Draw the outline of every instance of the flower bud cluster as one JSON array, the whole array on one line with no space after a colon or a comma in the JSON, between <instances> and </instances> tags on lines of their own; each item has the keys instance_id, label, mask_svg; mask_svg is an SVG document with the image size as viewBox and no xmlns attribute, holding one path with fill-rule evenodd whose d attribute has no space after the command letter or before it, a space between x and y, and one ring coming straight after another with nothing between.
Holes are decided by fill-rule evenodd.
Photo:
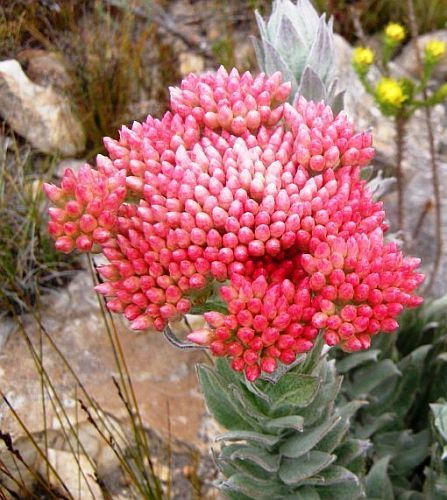
<instances>
[{"instance_id":1,"label":"flower bud cluster","mask_svg":"<svg viewBox=\"0 0 447 500\"><path fill-rule=\"evenodd\" d=\"M244 370L250 380L275 369L277 362L291 363L298 353L309 349L320 328L326 331L326 343L352 350L366 348L373 333L393 330L400 306L414 306L420 300L411 294L422 279L414 270L418 261L404 259L395 245L383 244L383 232L387 229L381 204L373 201L359 171L374 155L370 133L358 133L343 112L334 118L330 107L298 98L293 106L285 102L291 87L283 83L280 74L254 77L221 68L216 74L186 77L179 89L171 89L171 110L160 120L150 117L143 123L121 128L119 140L104 139L109 156L97 156L97 168L75 180L78 187L60 197L56 187L46 188L51 201L64 207L81 190L91 193L104 184L103 200L120 189L130 197L113 206L114 226L107 239L99 243L110 263L98 269L104 281L96 290L108 297L108 309L124 314L135 330L163 329L169 321L186 313L197 298L205 294L214 280L230 283L221 287L222 298L228 304L228 315L213 313L205 315L210 327L191 333L191 340L210 345L213 354L233 357L233 369ZM82 214L89 213L88 203L82 205ZM81 231L80 216L72 215Z\"/></svg>"},{"instance_id":2,"label":"flower bud cluster","mask_svg":"<svg viewBox=\"0 0 447 500\"><path fill-rule=\"evenodd\" d=\"M43 187L45 194L55 206L49 209L50 220L49 225L49 232L56 240L55 245L57 249L65 253L70 253L75 248L83 252L88 252L94 250L94 245L99 246L103 245L110 240L115 231L118 209L122 204L126 195L125 178L125 171L113 171L110 176L103 172L94 170L87 164L82 166L76 175L70 168L65 170L60 187L51 184L45 183Z\"/></svg>"}]
</instances>

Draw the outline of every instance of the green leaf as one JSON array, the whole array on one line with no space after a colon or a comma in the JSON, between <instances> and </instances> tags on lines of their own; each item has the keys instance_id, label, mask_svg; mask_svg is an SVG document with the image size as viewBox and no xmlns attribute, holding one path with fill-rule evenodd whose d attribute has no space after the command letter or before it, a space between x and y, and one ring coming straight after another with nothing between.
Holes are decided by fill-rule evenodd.
<instances>
[{"instance_id":1,"label":"green leaf","mask_svg":"<svg viewBox=\"0 0 447 500\"><path fill-rule=\"evenodd\" d=\"M344 441L336 450L337 459L336 464L347 467L358 457L365 456L368 449L371 448L371 442L366 440L350 439L351 440Z\"/></svg>"},{"instance_id":2,"label":"green leaf","mask_svg":"<svg viewBox=\"0 0 447 500\"><path fill-rule=\"evenodd\" d=\"M325 452L330 453L338 446L349 429L349 421L345 419L340 418L338 422L316 445L315 449L321 451Z\"/></svg>"},{"instance_id":3,"label":"green leaf","mask_svg":"<svg viewBox=\"0 0 447 500\"><path fill-rule=\"evenodd\" d=\"M353 397L358 397L362 395L367 395L380 384L388 379L402 375L401 373L393 362L390 359L386 359L379 362L374 365L359 369L357 374L355 375L352 393Z\"/></svg>"},{"instance_id":4,"label":"green leaf","mask_svg":"<svg viewBox=\"0 0 447 500\"><path fill-rule=\"evenodd\" d=\"M277 436L273 436L256 432L246 431L240 430L242 431L233 431L222 434L217 437L215 441L251 441L256 443L266 448L270 448L277 444L280 438Z\"/></svg>"},{"instance_id":5,"label":"green leaf","mask_svg":"<svg viewBox=\"0 0 447 500\"><path fill-rule=\"evenodd\" d=\"M265 499L270 500L273 498L281 498L278 495L286 491L279 482L258 479L242 473L238 473L233 475L226 480L219 483L218 486L224 491L240 492L249 498L254 499Z\"/></svg>"},{"instance_id":6,"label":"green leaf","mask_svg":"<svg viewBox=\"0 0 447 500\"><path fill-rule=\"evenodd\" d=\"M296 373L286 373L278 382L277 384L271 384L266 388L265 392L271 399L273 403L272 409L276 409L284 404L291 404L300 407L306 407L314 398L320 385L318 377Z\"/></svg>"},{"instance_id":7,"label":"green leaf","mask_svg":"<svg viewBox=\"0 0 447 500\"><path fill-rule=\"evenodd\" d=\"M210 367L203 365L197 365L198 375L208 409L218 423L228 429L233 429L252 430L253 428L246 415L241 414L234 403L230 394Z\"/></svg>"},{"instance_id":8,"label":"green leaf","mask_svg":"<svg viewBox=\"0 0 447 500\"><path fill-rule=\"evenodd\" d=\"M388 456L392 457L393 472L397 472L400 475L407 476L426 459L429 454L430 436L428 428L418 433L414 433L410 430L406 429L407 430L382 433L374 438L375 452L379 457L384 456Z\"/></svg>"},{"instance_id":9,"label":"green leaf","mask_svg":"<svg viewBox=\"0 0 447 500\"><path fill-rule=\"evenodd\" d=\"M286 429L293 429L299 432L303 431L304 420L302 416L298 415L290 415L292 416L279 417L266 422L265 426L267 430L275 432L276 431L282 431Z\"/></svg>"},{"instance_id":10,"label":"green leaf","mask_svg":"<svg viewBox=\"0 0 447 500\"><path fill-rule=\"evenodd\" d=\"M312 450L323 437L337 424L340 419L339 417L332 417L330 418L326 418L322 424L305 431L300 434L297 433L291 437L281 446L280 451L284 456L292 458L297 458Z\"/></svg>"},{"instance_id":11,"label":"green leaf","mask_svg":"<svg viewBox=\"0 0 447 500\"><path fill-rule=\"evenodd\" d=\"M281 459L280 455L276 454L272 454L262 449L257 447L245 446L239 446L231 455L231 460L239 459L244 461L248 461L252 462L268 472L276 472L279 468L280 463Z\"/></svg>"},{"instance_id":12,"label":"green leaf","mask_svg":"<svg viewBox=\"0 0 447 500\"><path fill-rule=\"evenodd\" d=\"M318 475L306 480L302 483L311 486L325 485L325 486L348 482L352 482L358 485L359 481L358 477L346 468L331 464L330 466L318 473Z\"/></svg>"},{"instance_id":13,"label":"green leaf","mask_svg":"<svg viewBox=\"0 0 447 500\"><path fill-rule=\"evenodd\" d=\"M390 459L390 457L386 456L374 463L366 478L366 494L369 499L394 500L394 497L392 484L387 472Z\"/></svg>"},{"instance_id":14,"label":"green leaf","mask_svg":"<svg viewBox=\"0 0 447 500\"><path fill-rule=\"evenodd\" d=\"M380 351L376 349L369 350L347 355L342 359L336 363L338 373L346 373L363 364L370 362L377 362L378 356L380 353Z\"/></svg>"},{"instance_id":15,"label":"green leaf","mask_svg":"<svg viewBox=\"0 0 447 500\"><path fill-rule=\"evenodd\" d=\"M297 485L306 479L315 475L328 466L337 458L333 455L316 451L310 451L305 457L301 457L298 459L284 459L279 470L279 478L285 483L289 485Z\"/></svg>"},{"instance_id":16,"label":"green leaf","mask_svg":"<svg viewBox=\"0 0 447 500\"><path fill-rule=\"evenodd\" d=\"M364 498L364 493L362 488L359 483L351 482L346 482L327 486L317 488L320 496L321 500L356 500L360 498Z\"/></svg>"}]
</instances>

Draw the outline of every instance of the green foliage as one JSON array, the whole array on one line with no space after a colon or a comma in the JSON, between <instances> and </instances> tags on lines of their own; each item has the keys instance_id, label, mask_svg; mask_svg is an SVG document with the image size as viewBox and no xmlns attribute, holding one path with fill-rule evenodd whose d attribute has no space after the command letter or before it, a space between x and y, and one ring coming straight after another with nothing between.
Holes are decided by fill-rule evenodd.
<instances>
[{"instance_id":1,"label":"green foliage","mask_svg":"<svg viewBox=\"0 0 447 500\"><path fill-rule=\"evenodd\" d=\"M248 382L242 375L231 370L227 361L220 358L214 367L200 365L197 370L208 408L216 420L230 431L217 438L221 443L221 450L214 458L223 478L216 484L229 498L278 499L290 498L299 499L351 499L360 498L363 492L360 480L364 467L363 458L369 444L363 440L347 438L350 419L363 403L356 401L335 406L334 402L340 389L341 377L336 374L334 363L325 357L319 358L319 346L308 360L294 367L276 380L259 380L255 383Z\"/></svg>"},{"instance_id":2,"label":"green foliage","mask_svg":"<svg viewBox=\"0 0 447 500\"><path fill-rule=\"evenodd\" d=\"M431 404L447 396L445 343L447 339L447 296L427 304L415 311L408 311L401 317L401 326L397 335L381 335L374 340L372 350L348 355L336 352L337 370L345 376L338 401L342 405L362 398L368 403L357 412L350 429L350 436L357 439L370 439L372 443L369 453L370 465L365 484L368 498L386 499L401 498L422 498L421 494L431 493L424 498L445 498L447 481L444 452L447 424L447 410L445 404Z\"/></svg>"}]
</instances>

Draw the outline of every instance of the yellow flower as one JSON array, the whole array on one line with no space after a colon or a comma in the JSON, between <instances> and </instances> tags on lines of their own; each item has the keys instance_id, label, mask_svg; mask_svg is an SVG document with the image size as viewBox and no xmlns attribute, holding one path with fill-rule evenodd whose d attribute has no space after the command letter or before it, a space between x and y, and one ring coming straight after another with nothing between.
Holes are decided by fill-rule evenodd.
<instances>
[{"instance_id":1,"label":"yellow flower","mask_svg":"<svg viewBox=\"0 0 447 500\"><path fill-rule=\"evenodd\" d=\"M431 40L426 44L424 49L425 57L428 62L435 63L439 61L444 55L446 51L446 43L442 41L438 40Z\"/></svg>"},{"instance_id":2,"label":"yellow flower","mask_svg":"<svg viewBox=\"0 0 447 500\"><path fill-rule=\"evenodd\" d=\"M353 57L352 61L355 66L364 67L370 66L374 61L374 54L372 50L366 47L356 47L353 52Z\"/></svg>"},{"instance_id":3,"label":"yellow flower","mask_svg":"<svg viewBox=\"0 0 447 500\"><path fill-rule=\"evenodd\" d=\"M401 42L405 37L405 30L403 26L397 23L390 23L386 26L385 31L385 37L387 42L394 44Z\"/></svg>"},{"instance_id":4,"label":"yellow flower","mask_svg":"<svg viewBox=\"0 0 447 500\"><path fill-rule=\"evenodd\" d=\"M403 103L408 97L405 93L403 88L399 81L395 80L391 78L382 78L379 82L376 88L376 94L378 101L384 105L391 106L397 108L401 107Z\"/></svg>"}]
</instances>

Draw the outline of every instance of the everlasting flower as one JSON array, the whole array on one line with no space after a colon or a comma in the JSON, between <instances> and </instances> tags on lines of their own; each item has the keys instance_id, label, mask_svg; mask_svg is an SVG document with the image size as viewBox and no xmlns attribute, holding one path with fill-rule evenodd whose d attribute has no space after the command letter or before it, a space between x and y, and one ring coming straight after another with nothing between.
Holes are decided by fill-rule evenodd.
<instances>
[{"instance_id":1,"label":"everlasting flower","mask_svg":"<svg viewBox=\"0 0 447 500\"><path fill-rule=\"evenodd\" d=\"M446 43L442 41L438 40L431 40L425 45L424 50L425 60L430 64L435 64L439 62L445 54L446 50Z\"/></svg>"},{"instance_id":2,"label":"everlasting flower","mask_svg":"<svg viewBox=\"0 0 447 500\"><path fill-rule=\"evenodd\" d=\"M373 64L374 60L374 52L370 48L366 47L356 47L353 52L353 59L352 57L353 64L356 70L360 72L366 72L371 65Z\"/></svg>"},{"instance_id":3,"label":"everlasting flower","mask_svg":"<svg viewBox=\"0 0 447 500\"><path fill-rule=\"evenodd\" d=\"M389 23L385 29L385 41L390 44L393 45L400 43L405 37L405 30L403 26L397 23Z\"/></svg>"},{"instance_id":4,"label":"everlasting flower","mask_svg":"<svg viewBox=\"0 0 447 500\"><path fill-rule=\"evenodd\" d=\"M190 341L209 346L214 355L231 357L234 370L243 370L250 381L274 370L279 362L291 363L298 353L309 350L319 330L324 328L326 343L351 351L368 347L370 337L379 331L392 331L402 306L415 306L421 300L412 293L423 277L415 272L418 260L404 259L396 246L382 241L387 228L381 203L374 202L360 174L361 167L368 164L374 154L370 133L356 131L344 112L334 117L331 108L299 97L293 106L286 103L291 88L279 74L254 76L221 69L215 74L189 75L178 88L171 89L171 110L160 121L149 116L144 123L121 128L119 140L104 139L109 156L97 156L97 171L86 166L77 177L68 171L60 187L46 186L47 195L58 207L51 209L51 231L60 249L89 251L98 243L109 262L98 270L104 281L95 289L106 297L109 310L125 315L134 330L164 329L168 322L187 313L195 302L205 302L213 282L226 282L220 289L229 314L210 312L205 315L209 327L191 333Z\"/></svg>"},{"instance_id":5,"label":"everlasting flower","mask_svg":"<svg viewBox=\"0 0 447 500\"><path fill-rule=\"evenodd\" d=\"M394 79L384 77L378 82L376 89L376 95L378 100L380 104L396 109L401 108L403 104L408 98L404 91L403 87L400 82Z\"/></svg>"}]
</instances>

